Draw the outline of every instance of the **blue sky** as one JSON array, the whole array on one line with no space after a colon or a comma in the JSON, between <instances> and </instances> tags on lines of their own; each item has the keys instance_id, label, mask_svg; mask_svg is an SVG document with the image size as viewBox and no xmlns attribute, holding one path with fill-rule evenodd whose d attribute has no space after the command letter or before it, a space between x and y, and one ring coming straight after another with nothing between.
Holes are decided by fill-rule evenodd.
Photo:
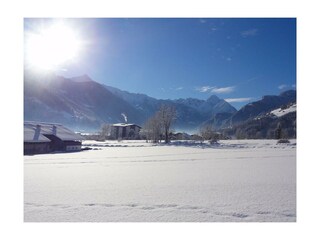
<instances>
[{"instance_id":1,"label":"blue sky","mask_svg":"<svg viewBox=\"0 0 320 240\"><path fill-rule=\"evenodd\" d=\"M296 19L256 18L205 18L151 19L145 18L139 19L129 18L105 19L65 19L64 21L76 31L85 44L81 53L76 61L66 63L55 70L57 74L70 77L86 74L97 82L116 87L130 92L143 93L156 98L167 99L185 98L189 97L205 99L213 94L228 101L234 106L238 108L249 102L260 99L262 95L278 94L284 90L295 89L296 83ZM33 31L40 24L44 25L55 20L33 19L25 19L25 31Z\"/></svg>"}]
</instances>

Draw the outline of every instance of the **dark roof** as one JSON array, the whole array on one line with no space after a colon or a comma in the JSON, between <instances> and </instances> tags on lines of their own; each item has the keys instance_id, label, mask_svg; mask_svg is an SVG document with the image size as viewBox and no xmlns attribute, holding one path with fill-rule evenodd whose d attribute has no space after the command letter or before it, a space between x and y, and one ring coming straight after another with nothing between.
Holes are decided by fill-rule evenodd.
<instances>
[{"instance_id":1,"label":"dark roof","mask_svg":"<svg viewBox=\"0 0 320 240\"><path fill-rule=\"evenodd\" d=\"M69 129L60 124L51 123L29 122L24 122L24 142L48 142L52 141L48 139L45 135L54 135L60 139L64 141L69 141L86 140L81 136L75 133Z\"/></svg>"}]
</instances>

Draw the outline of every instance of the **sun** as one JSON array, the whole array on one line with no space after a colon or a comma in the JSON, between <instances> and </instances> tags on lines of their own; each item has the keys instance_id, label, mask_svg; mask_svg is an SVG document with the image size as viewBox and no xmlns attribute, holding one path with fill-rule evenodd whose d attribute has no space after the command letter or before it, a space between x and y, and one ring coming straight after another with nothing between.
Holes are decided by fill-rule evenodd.
<instances>
[{"instance_id":1,"label":"sun","mask_svg":"<svg viewBox=\"0 0 320 240\"><path fill-rule=\"evenodd\" d=\"M58 22L50 25L44 28L39 29L33 32L29 32L26 36L26 53L25 51L26 62L33 68L40 70L54 70L60 67L64 64L70 61L76 60L78 57L82 47L82 43L80 38L73 29L69 26L62 22Z\"/></svg>"}]
</instances>

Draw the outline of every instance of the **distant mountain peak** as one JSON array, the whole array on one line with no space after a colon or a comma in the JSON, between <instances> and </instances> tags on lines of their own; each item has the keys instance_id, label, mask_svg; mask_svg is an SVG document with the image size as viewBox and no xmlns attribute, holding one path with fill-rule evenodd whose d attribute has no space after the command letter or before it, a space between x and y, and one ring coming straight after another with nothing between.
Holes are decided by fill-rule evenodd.
<instances>
[{"instance_id":1,"label":"distant mountain peak","mask_svg":"<svg viewBox=\"0 0 320 240\"><path fill-rule=\"evenodd\" d=\"M219 98L215 95L211 95L207 100L208 102L212 102L211 103L220 101L222 99Z\"/></svg>"},{"instance_id":2,"label":"distant mountain peak","mask_svg":"<svg viewBox=\"0 0 320 240\"><path fill-rule=\"evenodd\" d=\"M263 99L248 104L244 106L236 113L232 116L232 122L233 124L237 124L243 122L253 119L261 114L264 114L272 110L280 107L287 104L296 102L296 91L294 90L289 90L284 92L283 92L279 95L266 95L261 98Z\"/></svg>"}]
</instances>

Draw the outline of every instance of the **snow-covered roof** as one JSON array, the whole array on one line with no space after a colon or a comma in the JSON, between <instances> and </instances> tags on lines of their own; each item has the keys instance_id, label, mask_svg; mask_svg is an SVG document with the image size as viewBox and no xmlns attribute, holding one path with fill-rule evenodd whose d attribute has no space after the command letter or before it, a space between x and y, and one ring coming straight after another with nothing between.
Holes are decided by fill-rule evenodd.
<instances>
[{"instance_id":1,"label":"snow-covered roof","mask_svg":"<svg viewBox=\"0 0 320 240\"><path fill-rule=\"evenodd\" d=\"M60 124L51 123L29 122L24 122L24 142L50 142L50 140L45 136L46 134L50 135L54 135L60 139L64 141L72 141L83 140L85 139L81 136L75 133L69 129Z\"/></svg>"},{"instance_id":2,"label":"snow-covered roof","mask_svg":"<svg viewBox=\"0 0 320 240\"><path fill-rule=\"evenodd\" d=\"M117 127L115 126L123 127L132 126L136 126L140 128L142 128L136 124L121 123L116 123L118 124L112 124L112 126L113 126Z\"/></svg>"},{"instance_id":3,"label":"snow-covered roof","mask_svg":"<svg viewBox=\"0 0 320 240\"><path fill-rule=\"evenodd\" d=\"M37 134L34 127L30 126L25 124L24 127L24 142L48 142L52 141L48 139L48 138L41 134Z\"/></svg>"}]
</instances>

